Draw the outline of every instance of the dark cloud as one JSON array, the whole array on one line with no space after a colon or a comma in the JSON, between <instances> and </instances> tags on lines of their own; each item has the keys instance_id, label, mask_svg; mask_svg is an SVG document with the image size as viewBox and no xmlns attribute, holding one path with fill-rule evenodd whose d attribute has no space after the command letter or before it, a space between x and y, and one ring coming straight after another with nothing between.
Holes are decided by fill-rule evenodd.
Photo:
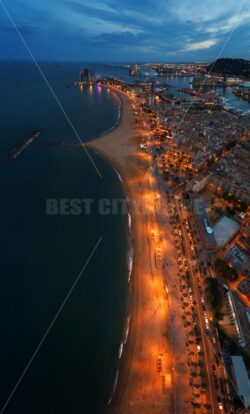
<instances>
[{"instance_id":1,"label":"dark cloud","mask_svg":"<svg viewBox=\"0 0 250 414\"><path fill-rule=\"evenodd\" d=\"M240 12L241 4L246 0L227 0L226 5L214 0L205 3L198 0L60 0L6 0L11 15L21 33L29 39L29 45L41 56L50 58L61 55L61 59L77 59L81 53L94 59L129 60L136 57L140 60L167 60L172 57L176 60L191 60L213 59L237 21L239 26L234 32L226 49L227 55L233 56L241 51L242 57L249 58L250 49L248 37L250 16L250 11L246 10L243 16ZM1 37L2 47L2 58L15 55L20 49L20 41L11 34L15 32L6 16L3 12L0 16L0 31L9 34ZM203 49L197 48L197 44L210 46Z\"/></svg>"},{"instance_id":2,"label":"dark cloud","mask_svg":"<svg viewBox=\"0 0 250 414\"><path fill-rule=\"evenodd\" d=\"M98 44L107 45L115 45L119 46L132 44L130 45L132 45L138 42L138 35L136 35L130 32L123 32L103 33L94 38L94 43Z\"/></svg>"}]
</instances>

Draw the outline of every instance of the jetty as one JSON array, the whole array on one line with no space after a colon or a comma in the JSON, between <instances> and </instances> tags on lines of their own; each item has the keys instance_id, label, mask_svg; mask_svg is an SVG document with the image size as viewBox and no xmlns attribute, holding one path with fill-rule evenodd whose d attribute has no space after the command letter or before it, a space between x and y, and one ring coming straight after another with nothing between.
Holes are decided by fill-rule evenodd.
<instances>
[{"instance_id":1,"label":"jetty","mask_svg":"<svg viewBox=\"0 0 250 414\"><path fill-rule=\"evenodd\" d=\"M8 161L9 160L13 160L18 158L24 150L25 150L32 144L35 139L41 136L42 132L40 131L34 131L24 140L23 140L15 145L9 152L7 156Z\"/></svg>"}]
</instances>

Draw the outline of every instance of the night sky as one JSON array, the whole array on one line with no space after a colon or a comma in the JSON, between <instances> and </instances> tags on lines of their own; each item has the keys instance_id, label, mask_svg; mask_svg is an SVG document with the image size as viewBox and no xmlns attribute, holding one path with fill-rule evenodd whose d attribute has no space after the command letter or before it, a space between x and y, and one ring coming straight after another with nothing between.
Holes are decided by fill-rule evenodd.
<instances>
[{"instance_id":1,"label":"night sky","mask_svg":"<svg viewBox=\"0 0 250 414\"><path fill-rule=\"evenodd\" d=\"M194 61L213 60L220 54L222 47L227 43L220 56L225 57L235 57L250 58L250 2L243 0L227 0L223 2L218 0L97 0L0 0L0 6L1 60L30 59L25 49L4 10L1 3L5 5L36 59L41 60L68 60L101 62L152 61L156 62L165 61L173 62L182 61Z\"/></svg>"}]
</instances>

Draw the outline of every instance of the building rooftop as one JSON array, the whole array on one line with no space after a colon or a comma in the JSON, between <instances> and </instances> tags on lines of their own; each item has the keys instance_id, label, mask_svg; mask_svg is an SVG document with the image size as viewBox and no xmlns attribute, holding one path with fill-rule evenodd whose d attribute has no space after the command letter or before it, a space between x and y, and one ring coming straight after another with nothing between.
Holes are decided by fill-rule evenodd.
<instances>
[{"instance_id":1,"label":"building rooftop","mask_svg":"<svg viewBox=\"0 0 250 414\"><path fill-rule=\"evenodd\" d=\"M229 217L225 215L216 223L216 224L213 229L214 233L214 236L218 245L222 246L228 242L238 230L240 228L240 224L236 221Z\"/></svg>"},{"instance_id":2,"label":"building rooftop","mask_svg":"<svg viewBox=\"0 0 250 414\"><path fill-rule=\"evenodd\" d=\"M250 405L250 385L249 380L244 362L242 357L240 356L231 356L234 372L238 390L241 397L243 398L246 405L248 408Z\"/></svg>"},{"instance_id":3,"label":"building rooftop","mask_svg":"<svg viewBox=\"0 0 250 414\"><path fill-rule=\"evenodd\" d=\"M205 208L203 201L201 198L193 198L193 203L196 213L197 214L202 225L204 237L205 237L207 243L212 245L216 245L216 241L214 235L213 230L209 222L209 221Z\"/></svg>"}]
</instances>

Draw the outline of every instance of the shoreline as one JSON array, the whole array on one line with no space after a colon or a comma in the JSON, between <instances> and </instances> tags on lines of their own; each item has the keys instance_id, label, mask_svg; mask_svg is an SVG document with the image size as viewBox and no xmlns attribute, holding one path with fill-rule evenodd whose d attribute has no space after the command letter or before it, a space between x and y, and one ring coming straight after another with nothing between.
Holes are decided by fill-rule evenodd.
<instances>
[{"instance_id":1,"label":"shoreline","mask_svg":"<svg viewBox=\"0 0 250 414\"><path fill-rule=\"evenodd\" d=\"M91 142L92 141L98 140L100 138L110 133L116 129L119 125L121 121L122 116L123 104L121 97L117 91L113 90L111 91L118 97L120 102L119 106L118 115L117 119L114 125L108 130L104 132L96 138L90 141L86 141L88 142L86 144ZM104 86L107 90L108 86L106 85L102 85L102 89Z\"/></svg>"},{"instance_id":2,"label":"shoreline","mask_svg":"<svg viewBox=\"0 0 250 414\"><path fill-rule=\"evenodd\" d=\"M107 414L112 412L113 408L117 401L123 388L123 378L124 371L128 370L129 360L128 350L133 346L133 339L131 336L132 314L135 318L135 312L133 300L133 273L135 256L136 256L134 243L133 216L133 212L131 208L131 202L128 185L118 162L115 162L114 158L101 150L100 149L98 144L100 140L109 138L109 135L114 133L119 133L119 129L123 128L122 124L124 113L123 113L125 105L121 94L115 88L105 85L101 86L107 88L117 95L120 101L119 114L116 122L113 127L109 130L103 133L96 138L86 142L85 145L92 150L109 164L117 175L122 187L127 202L128 214L128 248L127 252L128 288L128 294L126 307L124 316L123 335L116 361L117 367L114 378L113 385L105 410ZM129 259L132 256L132 264L130 268ZM122 349L122 353L120 354L121 349ZM132 249L132 255L130 254Z\"/></svg>"}]
</instances>

